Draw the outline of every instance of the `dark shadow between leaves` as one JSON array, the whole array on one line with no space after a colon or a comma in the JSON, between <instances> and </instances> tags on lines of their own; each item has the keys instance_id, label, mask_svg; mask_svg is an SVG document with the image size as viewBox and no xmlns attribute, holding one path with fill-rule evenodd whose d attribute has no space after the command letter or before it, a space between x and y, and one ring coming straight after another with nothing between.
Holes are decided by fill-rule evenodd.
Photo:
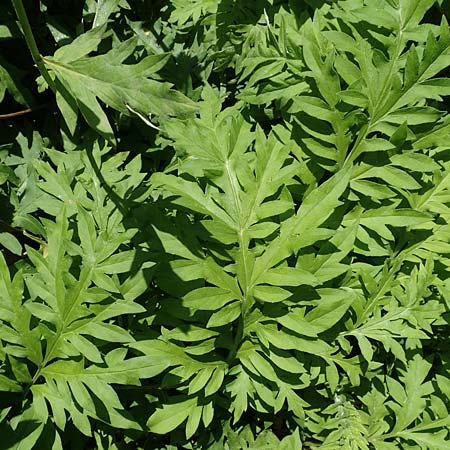
<instances>
[{"instance_id":1,"label":"dark shadow between leaves","mask_svg":"<svg viewBox=\"0 0 450 450\"><path fill-rule=\"evenodd\" d=\"M14 430L8 425L4 423L0 426L0 430L2 442L2 448L8 449L13 448L17 448L18 444L32 434L35 430L41 426L41 422L32 420L26 420L21 422Z\"/></svg>"}]
</instances>

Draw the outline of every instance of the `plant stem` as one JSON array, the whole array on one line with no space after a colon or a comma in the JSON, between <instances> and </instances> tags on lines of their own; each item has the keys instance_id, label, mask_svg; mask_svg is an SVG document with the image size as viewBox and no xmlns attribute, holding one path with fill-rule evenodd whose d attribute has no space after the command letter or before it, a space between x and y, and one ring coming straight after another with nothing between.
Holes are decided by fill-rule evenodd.
<instances>
[{"instance_id":1,"label":"plant stem","mask_svg":"<svg viewBox=\"0 0 450 450\"><path fill-rule=\"evenodd\" d=\"M56 93L56 88L54 83L45 65L42 57L38 49L30 24L23 4L22 0L12 0L13 5L16 12L17 17L21 26L24 37L33 59L40 73L51 89Z\"/></svg>"},{"instance_id":2,"label":"plant stem","mask_svg":"<svg viewBox=\"0 0 450 450\"><path fill-rule=\"evenodd\" d=\"M47 104L40 105L34 108L29 108L22 110L10 113L2 114L0 114L0 120L7 119L8 119L21 116L30 113L34 112L47 106L48 106L48 102Z\"/></svg>"}]
</instances>

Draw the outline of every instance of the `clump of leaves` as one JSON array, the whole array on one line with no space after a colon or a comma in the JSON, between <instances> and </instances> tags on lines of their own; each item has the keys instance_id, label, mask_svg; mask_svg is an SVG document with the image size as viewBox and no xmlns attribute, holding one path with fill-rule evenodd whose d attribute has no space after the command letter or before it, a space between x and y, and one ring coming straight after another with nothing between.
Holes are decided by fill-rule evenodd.
<instances>
[{"instance_id":1,"label":"clump of leaves","mask_svg":"<svg viewBox=\"0 0 450 450\"><path fill-rule=\"evenodd\" d=\"M440 449L449 448L450 356L447 348L450 300L449 117L446 96L450 95L450 31L445 15L448 2L428 0L347 0L336 2L259 1L250 12L244 2L179 0L148 9L147 1L75 1L77 17L68 15L51 2L40 2L41 34L26 24L20 0L6 6L0 40L23 50L14 10L41 75L31 69L24 77L37 78L39 88L24 88L13 62L0 63L2 105L35 106L44 95L52 122L32 115L7 115L8 138L0 150L0 198L9 216L1 221L0 243L6 248L0 262L0 426L5 449L59 448L140 449L347 449L351 450ZM44 36L54 38L47 57L36 53Z\"/></svg>"}]
</instances>

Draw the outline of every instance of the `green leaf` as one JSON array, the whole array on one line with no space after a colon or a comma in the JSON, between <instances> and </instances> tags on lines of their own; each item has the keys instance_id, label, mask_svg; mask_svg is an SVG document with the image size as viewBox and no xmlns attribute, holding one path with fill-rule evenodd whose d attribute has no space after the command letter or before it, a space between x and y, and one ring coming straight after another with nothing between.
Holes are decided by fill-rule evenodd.
<instances>
[{"instance_id":1,"label":"green leaf","mask_svg":"<svg viewBox=\"0 0 450 450\"><path fill-rule=\"evenodd\" d=\"M100 0L97 4L93 25L94 28L102 25L107 22L108 18L113 12L117 11L119 6L120 0Z\"/></svg>"},{"instance_id":2,"label":"green leaf","mask_svg":"<svg viewBox=\"0 0 450 450\"><path fill-rule=\"evenodd\" d=\"M71 43L60 48L55 52L54 56L60 63L68 63L72 61L75 61L83 57L96 50L103 38L106 28L105 26L97 26L87 32L82 34L72 41Z\"/></svg>"},{"instance_id":3,"label":"green leaf","mask_svg":"<svg viewBox=\"0 0 450 450\"><path fill-rule=\"evenodd\" d=\"M431 367L431 364L417 356L412 359L407 371L402 378L405 385L406 402L396 412L397 419L394 428L394 432L403 430L415 420L419 416L426 406L426 402L422 397L432 392L432 387L429 382L425 383L425 379Z\"/></svg>"},{"instance_id":4,"label":"green leaf","mask_svg":"<svg viewBox=\"0 0 450 450\"><path fill-rule=\"evenodd\" d=\"M284 267L278 267L267 271L261 279L261 283L266 283L275 286L292 286L309 285L313 286L319 283L318 282L317 278L311 273L305 270L300 269L296 268Z\"/></svg>"},{"instance_id":5,"label":"green leaf","mask_svg":"<svg viewBox=\"0 0 450 450\"><path fill-rule=\"evenodd\" d=\"M156 410L150 417L147 422L147 426L151 432L158 434L166 434L172 431L184 422L193 412L197 407L197 402L196 398L180 398L178 402L169 404L165 404L162 408Z\"/></svg>"},{"instance_id":6,"label":"green leaf","mask_svg":"<svg viewBox=\"0 0 450 450\"><path fill-rule=\"evenodd\" d=\"M217 287L203 287L190 292L183 298L183 305L188 308L194 311L197 310L216 310L223 309L228 304L236 299L234 294L228 290Z\"/></svg>"},{"instance_id":7,"label":"green leaf","mask_svg":"<svg viewBox=\"0 0 450 450\"><path fill-rule=\"evenodd\" d=\"M315 228L319 227L332 213L336 207L340 204L339 198L348 186L351 172L351 167L347 167L342 173L338 173L310 193L302 203L295 217L286 221L280 232L280 236L268 245L263 255L256 259L252 277L252 284L256 284L263 275L272 267L276 265L294 250L290 247L290 240L299 235L300 239L302 238L302 233L310 232Z\"/></svg>"},{"instance_id":8,"label":"green leaf","mask_svg":"<svg viewBox=\"0 0 450 450\"><path fill-rule=\"evenodd\" d=\"M280 287L274 286L266 286L258 285L253 290L253 294L255 298L264 302L271 303L275 303L282 302L292 296L291 292Z\"/></svg>"},{"instance_id":9,"label":"green leaf","mask_svg":"<svg viewBox=\"0 0 450 450\"><path fill-rule=\"evenodd\" d=\"M398 434L402 439L414 441L421 446L426 446L426 448L435 449L441 448L444 449L450 449L450 445L447 439L447 433L444 429L436 433L431 433L409 432L405 431Z\"/></svg>"},{"instance_id":10,"label":"green leaf","mask_svg":"<svg viewBox=\"0 0 450 450\"><path fill-rule=\"evenodd\" d=\"M0 245L4 246L6 248L11 252L17 255L21 255L22 253L22 246L15 236L10 233L5 232L1 232L3 233L0 233Z\"/></svg>"},{"instance_id":11,"label":"green leaf","mask_svg":"<svg viewBox=\"0 0 450 450\"><path fill-rule=\"evenodd\" d=\"M108 119L97 99L114 108L128 115L127 105L145 115L152 114L163 116L184 114L195 111L196 107L192 101L170 88L168 84L147 78L156 68L160 68L159 62L166 59L166 55L149 56L138 64L134 65L126 65L114 60L114 54L85 58L80 57L98 46L99 36L104 26L92 30L78 38L84 45L75 45L81 53L75 55L74 59L70 56L72 52L69 48L61 54L55 53L53 58L48 57L43 60L64 86L66 92L63 96L64 102L60 99L59 103L63 106L62 112L74 114L74 104L76 103L88 124L109 140L114 140L113 132ZM73 119L71 119L69 127L73 130ZM67 48L62 46L60 52Z\"/></svg>"},{"instance_id":12,"label":"green leaf","mask_svg":"<svg viewBox=\"0 0 450 450\"><path fill-rule=\"evenodd\" d=\"M219 310L213 313L208 321L206 326L209 328L221 327L221 326L232 323L235 320L241 315L241 306L239 301L235 301L230 303Z\"/></svg>"},{"instance_id":13,"label":"green leaf","mask_svg":"<svg viewBox=\"0 0 450 450\"><path fill-rule=\"evenodd\" d=\"M234 380L228 383L226 388L234 399L232 403L233 417L234 424L241 418L243 413L247 410L248 404L248 396L251 395L253 388L250 378L240 365L238 366L238 370Z\"/></svg>"}]
</instances>

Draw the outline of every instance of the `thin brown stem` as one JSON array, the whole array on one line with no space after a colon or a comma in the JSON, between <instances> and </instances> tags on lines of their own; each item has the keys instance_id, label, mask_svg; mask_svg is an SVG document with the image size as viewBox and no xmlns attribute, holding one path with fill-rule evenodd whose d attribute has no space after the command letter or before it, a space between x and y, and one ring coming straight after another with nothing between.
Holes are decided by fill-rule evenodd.
<instances>
[{"instance_id":1,"label":"thin brown stem","mask_svg":"<svg viewBox=\"0 0 450 450\"><path fill-rule=\"evenodd\" d=\"M29 108L24 110L23 110L5 114L0 114L0 119L6 119L24 115L29 113L33 111L33 109Z\"/></svg>"},{"instance_id":2,"label":"thin brown stem","mask_svg":"<svg viewBox=\"0 0 450 450\"><path fill-rule=\"evenodd\" d=\"M10 113L2 114L0 114L0 120L3 119L7 119L17 117L31 113L35 111L43 108L47 106L47 104L43 104L45 105L41 105L34 108L29 108L22 110Z\"/></svg>"}]
</instances>

